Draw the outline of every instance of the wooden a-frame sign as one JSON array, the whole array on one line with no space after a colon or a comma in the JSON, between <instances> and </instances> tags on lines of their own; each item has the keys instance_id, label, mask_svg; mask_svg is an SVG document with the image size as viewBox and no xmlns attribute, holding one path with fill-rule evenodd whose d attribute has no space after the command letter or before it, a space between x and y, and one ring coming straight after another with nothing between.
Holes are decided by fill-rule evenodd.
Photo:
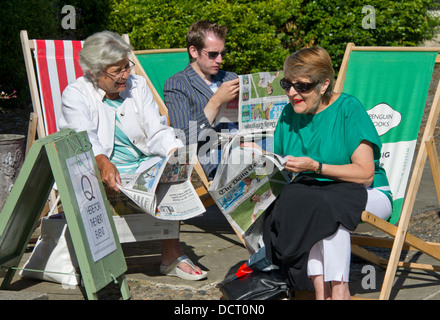
<instances>
[{"instance_id":1,"label":"wooden a-frame sign","mask_svg":"<svg viewBox=\"0 0 440 320\"><path fill-rule=\"evenodd\" d=\"M7 289L10 284L36 226L54 183L56 182L83 281L88 300L96 300L98 291L112 282L118 282L122 297L128 300L131 296L125 276L127 267L111 214L109 206L87 135L84 131L80 133L67 129L35 141L26 158L11 192L0 214L0 267L8 270L2 283L1 289Z\"/></svg>"}]
</instances>

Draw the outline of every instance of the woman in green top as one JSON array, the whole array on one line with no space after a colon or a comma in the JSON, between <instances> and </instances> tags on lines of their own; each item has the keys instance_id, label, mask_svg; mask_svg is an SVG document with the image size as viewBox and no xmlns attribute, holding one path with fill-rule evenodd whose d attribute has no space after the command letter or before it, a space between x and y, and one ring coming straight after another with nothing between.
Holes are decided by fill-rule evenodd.
<instances>
[{"instance_id":1,"label":"woman in green top","mask_svg":"<svg viewBox=\"0 0 440 320\"><path fill-rule=\"evenodd\" d=\"M362 211L366 210L384 219L390 216L392 208L392 197L384 169L378 165L381 152L381 141L371 120L362 105L356 98L343 93L339 94L333 92L334 73L330 56L323 48L315 47L300 50L287 57L284 66L284 77L281 81L281 85L289 98L290 104L286 105L278 122L274 137L274 153L288 156L285 169L297 175L291 184L285 187L267 221L264 237L269 258L279 265L291 286L301 286L299 269L307 269L307 275L313 282L317 299L350 299L348 281L350 261L350 235L348 230L354 230L360 221Z\"/></svg>"}]
</instances>

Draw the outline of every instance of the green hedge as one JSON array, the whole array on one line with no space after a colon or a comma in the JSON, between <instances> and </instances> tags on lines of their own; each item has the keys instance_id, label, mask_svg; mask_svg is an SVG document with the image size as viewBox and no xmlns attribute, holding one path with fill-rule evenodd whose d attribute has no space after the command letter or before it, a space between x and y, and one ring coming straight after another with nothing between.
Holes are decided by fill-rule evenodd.
<instances>
[{"instance_id":1,"label":"green hedge","mask_svg":"<svg viewBox=\"0 0 440 320\"><path fill-rule=\"evenodd\" d=\"M127 0L123 1L114 1L113 11L109 20L109 28L120 33L129 33L131 44L137 49L146 49L180 47L185 47L185 36L189 26L197 20L206 19L228 26L229 30L227 41L228 56L225 60L224 67L237 73L252 72L263 70L277 70L280 66L280 62L288 53L288 49L283 46L283 34L280 30L291 16L291 7L296 1L285 0L273 1L228 1L224 0L212 1L172 1L162 0L154 1Z\"/></svg>"},{"instance_id":2,"label":"green hedge","mask_svg":"<svg viewBox=\"0 0 440 320\"><path fill-rule=\"evenodd\" d=\"M185 46L185 35L188 28L193 22L202 19L209 19L228 26L227 48L229 52L225 60L223 68L240 74L261 71L272 71L281 68L285 57L290 53L306 45L319 44L326 48L334 59L335 69L338 70L347 42L353 42L359 45L400 45L412 46L419 45L425 39L431 38L438 23L427 15L427 9L434 8L434 0L406 0L402 1L376 0L363 1L359 0L266 0L262 1L236 0L197 1L191 0L107 0L101 1L79 0L1 0L2 14L0 18L0 62L0 89L9 92L18 91L18 99L13 99L15 103L29 104L29 93L19 35L19 30L26 29L30 38L83 39L92 33L107 29L120 33L128 33L135 49L171 48ZM76 8L76 30L63 30L61 23L64 15L60 11L65 4L71 5ZM361 24L366 14L361 11L367 3L376 9L376 29L364 29Z\"/></svg>"},{"instance_id":3,"label":"green hedge","mask_svg":"<svg viewBox=\"0 0 440 320\"><path fill-rule=\"evenodd\" d=\"M326 48L334 59L335 69L338 70L347 42L353 42L359 45L400 45L413 46L418 45L424 40L432 37L434 28L438 23L427 15L427 9L434 7L435 0L424 0L386 1L372 0L368 1L354 0L343 1L337 0L301 0L229 1L225 0L211 1L197 1L179 0L170 2L165 0L151 1L133 0L113 1L113 10L109 18L109 28L120 33L128 33L135 49L145 49L179 47L185 47L185 34L190 24L201 19L207 19L228 26L227 48L230 53L225 60L223 68L240 73L274 70L281 68L284 58L291 52L308 45L317 44ZM366 4L374 6L376 17L376 29L365 29L361 23L370 12L362 10Z\"/></svg>"}]
</instances>

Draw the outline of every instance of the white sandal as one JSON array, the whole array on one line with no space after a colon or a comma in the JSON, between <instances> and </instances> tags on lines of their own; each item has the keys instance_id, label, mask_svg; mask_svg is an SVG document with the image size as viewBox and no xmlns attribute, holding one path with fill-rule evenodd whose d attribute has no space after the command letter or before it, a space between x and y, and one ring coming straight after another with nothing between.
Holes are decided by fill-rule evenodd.
<instances>
[{"instance_id":1,"label":"white sandal","mask_svg":"<svg viewBox=\"0 0 440 320\"><path fill-rule=\"evenodd\" d=\"M164 275L173 276L175 276L185 280L199 280L203 279L207 277L207 272L202 270L202 274L190 274L185 272L178 267L180 263L184 262L191 266L195 271L197 269L196 268L192 261L185 255L181 255L183 256L178 257L174 262L167 266L160 265L160 273Z\"/></svg>"}]
</instances>

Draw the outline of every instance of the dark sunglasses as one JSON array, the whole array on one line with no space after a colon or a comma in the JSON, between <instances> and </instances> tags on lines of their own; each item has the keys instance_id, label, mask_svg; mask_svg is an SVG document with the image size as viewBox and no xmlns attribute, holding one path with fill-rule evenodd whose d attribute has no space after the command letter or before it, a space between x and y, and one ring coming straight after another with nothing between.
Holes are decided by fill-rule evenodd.
<instances>
[{"instance_id":1,"label":"dark sunglasses","mask_svg":"<svg viewBox=\"0 0 440 320\"><path fill-rule=\"evenodd\" d=\"M204 51L207 55L209 59L213 59L213 60L217 58L219 54L223 57L222 58L227 54L227 50L226 49L220 52L212 51L207 51L203 49L201 50Z\"/></svg>"},{"instance_id":2,"label":"dark sunglasses","mask_svg":"<svg viewBox=\"0 0 440 320\"><path fill-rule=\"evenodd\" d=\"M309 83L301 82L293 83L284 78L280 80L280 84L281 88L287 91L289 91L292 86L293 86L296 91L300 93L304 93L310 91L315 87L316 87L317 83Z\"/></svg>"}]
</instances>

